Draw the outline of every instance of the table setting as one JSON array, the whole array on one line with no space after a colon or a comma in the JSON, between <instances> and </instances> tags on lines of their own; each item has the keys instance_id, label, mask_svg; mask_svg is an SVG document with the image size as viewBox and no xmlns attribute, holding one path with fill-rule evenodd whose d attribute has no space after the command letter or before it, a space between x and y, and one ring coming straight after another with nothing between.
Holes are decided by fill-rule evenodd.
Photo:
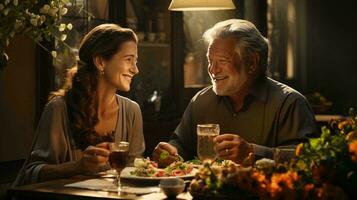
<instances>
[{"instance_id":1,"label":"table setting","mask_svg":"<svg viewBox=\"0 0 357 200\"><path fill-rule=\"evenodd\" d=\"M219 130L219 125L208 125L206 132L201 130L197 132L202 137L197 146L198 157L193 160L185 161L177 155L177 161L164 168L160 168L158 164L148 158L136 158L132 166L127 166L125 153L127 144L122 144L117 147L112 147L112 151L124 151L118 162L110 156L109 162L112 169L95 175L67 180L54 180L53 184L43 183L28 186L23 190L15 190L14 192L34 191L39 192L51 192L59 194L81 195L100 198L129 199L164 199L168 198L187 199L308 199L354 199L356 195L355 188L357 184L357 116L351 116L351 118L332 121L328 127L322 127L320 137L310 138L307 142L294 146L284 146L274 148L274 159L264 158L256 161L249 165L238 164L230 160L223 160L210 150L213 137L209 134L216 134ZM159 159L164 159L168 156L168 152L163 151Z\"/></svg>"}]
</instances>

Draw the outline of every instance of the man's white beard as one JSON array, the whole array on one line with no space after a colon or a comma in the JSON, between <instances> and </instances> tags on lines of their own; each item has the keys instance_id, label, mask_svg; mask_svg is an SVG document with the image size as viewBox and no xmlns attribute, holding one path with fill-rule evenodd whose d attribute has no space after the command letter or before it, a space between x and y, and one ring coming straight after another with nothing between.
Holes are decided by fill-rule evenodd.
<instances>
[{"instance_id":1,"label":"man's white beard","mask_svg":"<svg viewBox=\"0 0 357 200\"><path fill-rule=\"evenodd\" d=\"M218 90L217 87L218 86L214 83L212 83L213 87L213 90L216 95L221 96L228 96L229 94L228 95L229 92L223 89L222 91L222 89Z\"/></svg>"}]
</instances>

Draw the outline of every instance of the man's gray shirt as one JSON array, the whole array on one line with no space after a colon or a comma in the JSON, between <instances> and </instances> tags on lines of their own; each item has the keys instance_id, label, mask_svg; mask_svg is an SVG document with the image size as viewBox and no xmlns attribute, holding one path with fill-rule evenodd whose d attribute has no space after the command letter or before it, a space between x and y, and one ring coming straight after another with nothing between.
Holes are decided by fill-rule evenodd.
<instances>
[{"instance_id":1,"label":"man's gray shirt","mask_svg":"<svg viewBox=\"0 0 357 200\"><path fill-rule=\"evenodd\" d=\"M274 147L284 145L296 144L301 139L306 138L306 135L316 132L316 126L313 112L309 104L304 96L295 90L288 86L269 78L264 78L257 82L246 97L242 108L239 112L235 112L229 98L225 96L217 96L213 91L211 86L205 88L197 93L191 100L185 111L180 123L174 133L169 142L177 148L179 153L185 160L192 159L197 155L196 147L197 143L196 128L197 124L216 123L220 125L220 134L228 133L237 134L248 142L253 144L256 157L272 157L272 149L267 147Z\"/></svg>"}]
</instances>

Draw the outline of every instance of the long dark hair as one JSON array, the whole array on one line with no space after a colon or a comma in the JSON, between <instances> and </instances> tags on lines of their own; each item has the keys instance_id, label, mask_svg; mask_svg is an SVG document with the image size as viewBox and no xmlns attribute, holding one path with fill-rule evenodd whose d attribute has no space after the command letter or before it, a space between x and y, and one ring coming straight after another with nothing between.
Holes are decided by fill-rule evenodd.
<instances>
[{"instance_id":1,"label":"long dark hair","mask_svg":"<svg viewBox=\"0 0 357 200\"><path fill-rule=\"evenodd\" d=\"M108 60L118 51L123 43L129 41L133 41L137 43L137 38L135 34L131 29L123 28L115 24L103 24L96 27L86 34L82 40L79 49L79 59L76 67L70 70L69 71L63 88L55 92L51 93L50 100L55 96L64 96L67 107L69 119L71 125L71 129L77 148L84 149L89 145L95 144L95 126L98 122L98 107L97 86L100 73L93 61L93 58L100 55L103 59Z\"/></svg>"}]
</instances>

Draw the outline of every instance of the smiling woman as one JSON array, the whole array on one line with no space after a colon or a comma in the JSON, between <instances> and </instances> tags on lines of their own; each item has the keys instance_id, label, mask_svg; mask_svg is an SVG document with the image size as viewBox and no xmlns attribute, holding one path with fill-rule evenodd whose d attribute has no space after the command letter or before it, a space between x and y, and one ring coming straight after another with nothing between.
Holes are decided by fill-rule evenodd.
<instances>
[{"instance_id":1,"label":"smiling woman","mask_svg":"<svg viewBox=\"0 0 357 200\"><path fill-rule=\"evenodd\" d=\"M34 144L32 151L17 179L15 185L31 183L65 177L80 174L96 173L107 169L110 142L129 141L129 158L140 156L144 151L144 140L142 128L142 118L140 109L137 103L116 94L116 90L129 91L132 77L139 72L136 65L137 57L137 37L133 31L114 24L102 24L91 30L82 40L79 50L79 58L77 66L69 71L67 79L62 89L52 93L49 102L46 106L40 120Z\"/></svg>"},{"instance_id":2,"label":"smiling woman","mask_svg":"<svg viewBox=\"0 0 357 200\"><path fill-rule=\"evenodd\" d=\"M122 44L120 51L115 54L112 59L108 60L103 60L99 57L96 57L96 61L101 68L100 70L103 74L103 78L110 84L114 87L122 91L130 91L130 84L132 79L134 75L136 75L139 71L136 65L137 61L137 43L133 41L129 41ZM101 67L106 64L106 67Z\"/></svg>"}]
</instances>

